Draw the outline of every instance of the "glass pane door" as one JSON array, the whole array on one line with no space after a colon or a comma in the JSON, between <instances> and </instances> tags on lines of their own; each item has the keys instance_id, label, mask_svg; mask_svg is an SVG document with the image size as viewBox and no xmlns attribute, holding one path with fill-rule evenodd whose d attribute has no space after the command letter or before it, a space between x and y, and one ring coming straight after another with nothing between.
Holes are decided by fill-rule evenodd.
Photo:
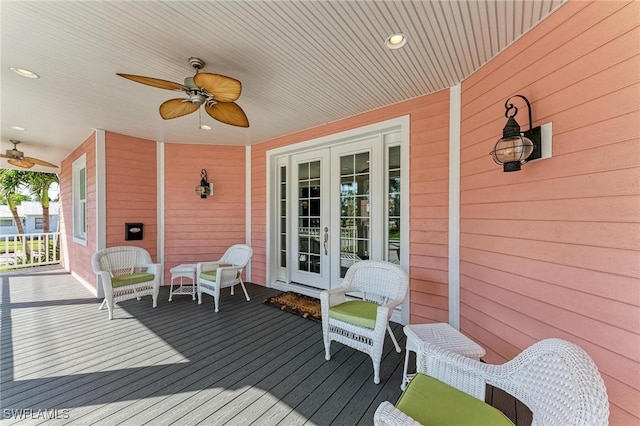
<instances>
[{"instance_id":1,"label":"glass pane door","mask_svg":"<svg viewBox=\"0 0 640 426\"><path fill-rule=\"evenodd\" d=\"M298 270L316 273L320 273L321 259L321 224L320 209L321 205L320 168L320 161L314 161L310 162L298 164L298 266Z\"/></svg>"},{"instance_id":2,"label":"glass pane door","mask_svg":"<svg viewBox=\"0 0 640 426\"><path fill-rule=\"evenodd\" d=\"M370 234L370 157L369 151L355 154L340 156L340 274L340 278L344 277L348 268L355 263L369 258L371 245Z\"/></svg>"},{"instance_id":3,"label":"glass pane door","mask_svg":"<svg viewBox=\"0 0 640 426\"><path fill-rule=\"evenodd\" d=\"M329 230L328 175L328 152L324 151L298 155L293 157L292 180L295 186L295 199L292 205L293 224L294 234L291 239L292 247L290 258L292 269L291 277L294 282L319 288L329 288L329 258L328 246Z\"/></svg>"}]
</instances>

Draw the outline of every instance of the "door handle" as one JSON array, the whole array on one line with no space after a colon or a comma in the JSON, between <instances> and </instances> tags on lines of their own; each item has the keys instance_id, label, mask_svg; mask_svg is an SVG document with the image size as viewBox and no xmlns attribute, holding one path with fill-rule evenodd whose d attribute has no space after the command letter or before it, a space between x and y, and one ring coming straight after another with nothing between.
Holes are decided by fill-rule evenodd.
<instances>
[{"instance_id":1,"label":"door handle","mask_svg":"<svg viewBox=\"0 0 640 426\"><path fill-rule=\"evenodd\" d=\"M327 246L329 236L328 235L328 227L325 227L324 230L324 246L325 256L328 255L328 251Z\"/></svg>"}]
</instances>

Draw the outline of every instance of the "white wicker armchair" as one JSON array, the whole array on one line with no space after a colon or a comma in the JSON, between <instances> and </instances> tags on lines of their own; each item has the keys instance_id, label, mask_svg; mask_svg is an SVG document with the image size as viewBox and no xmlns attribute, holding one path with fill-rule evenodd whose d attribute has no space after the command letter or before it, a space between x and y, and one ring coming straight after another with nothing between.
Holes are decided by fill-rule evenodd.
<instances>
[{"instance_id":1,"label":"white wicker armchair","mask_svg":"<svg viewBox=\"0 0 640 426\"><path fill-rule=\"evenodd\" d=\"M584 350L570 342L555 338L539 341L526 349L512 360L500 365L485 364L427 343L422 344L418 357L418 372L435 378L457 389L484 401L486 383L501 389L523 402L531 411L533 416L532 426L573 425L608 425L609 405L605 386L596 365ZM379 425L412 425L419 424L388 402L383 402L378 408L374 416L374 424Z\"/></svg>"},{"instance_id":2,"label":"white wicker armchair","mask_svg":"<svg viewBox=\"0 0 640 426\"><path fill-rule=\"evenodd\" d=\"M231 294L234 295L234 286L240 283L247 301L251 300L250 299L243 281L241 277L243 270L251 259L253 251L251 247L245 244L237 244L228 248L222 257L218 261L202 262L198 263L196 270L197 282L198 304L202 304L202 293L212 295L214 299L214 306L215 312L219 312L219 301L221 288L231 287Z\"/></svg>"},{"instance_id":3,"label":"white wicker armchair","mask_svg":"<svg viewBox=\"0 0 640 426\"><path fill-rule=\"evenodd\" d=\"M131 246L117 246L104 249L97 252L92 256L92 268L101 281L105 294L105 298L99 309L102 310L106 304L109 314L109 321L113 318L114 305L121 301L135 298L140 300L141 296L151 295L154 309L156 307L160 284L160 264L153 263L149 253L143 248Z\"/></svg>"},{"instance_id":4,"label":"white wicker armchair","mask_svg":"<svg viewBox=\"0 0 640 426\"><path fill-rule=\"evenodd\" d=\"M395 307L401 304L406 297L408 286L408 275L399 265L380 261L365 260L353 264L348 270L343 280L342 287L321 292L320 296L321 304L323 334L326 360L330 360L330 341L337 341L369 355L372 359L374 370L374 383L378 384L380 380L379 373L385 335L388 331L397 352L402 352L388 323ZM347 300L347 294L362 300Z\"/></svg>"}]
</instances>

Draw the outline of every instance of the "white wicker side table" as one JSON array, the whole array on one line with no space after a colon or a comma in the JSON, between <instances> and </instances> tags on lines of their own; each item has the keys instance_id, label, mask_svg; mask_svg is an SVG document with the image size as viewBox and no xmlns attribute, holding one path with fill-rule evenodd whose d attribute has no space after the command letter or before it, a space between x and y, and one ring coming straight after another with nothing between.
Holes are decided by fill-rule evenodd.
<instances>
[{"instance_id":1,"label":"white wicker side table","mask_svg":"<svg viewBox=\"0 0 640 426\"><path fill-rule=\"evenodd\" d=\"M403 378L400 389L405 390L408 383L414 374L408 374L409 352L411 351L416 352L422 342L427 342L449 350L470 358L478 360L486 353L484 349L476 343L471 340L446 323L435 323L431 324L411 324L407 325L403 328L404 332L407 337L406 346L406 353L404 367Z\"/></svg>"},{"instance_id":2,"label":"white wicker side table","mask_svg":"<svg viewBox=\"0 0 640 426\"><path fill-rule=\"evenodd\" d=\"M181 264L170 269L171 275L171 285L169 299L171 302L173 295L191 295L193 300L196 301L196 290L197 286L196 279L196 264ZM183 283L184 278L190 279L191 283ZM177 285L174 281L178 279L180 280ZM174 291L174 285L178 286Z\"/></svg>"}]
</instances>

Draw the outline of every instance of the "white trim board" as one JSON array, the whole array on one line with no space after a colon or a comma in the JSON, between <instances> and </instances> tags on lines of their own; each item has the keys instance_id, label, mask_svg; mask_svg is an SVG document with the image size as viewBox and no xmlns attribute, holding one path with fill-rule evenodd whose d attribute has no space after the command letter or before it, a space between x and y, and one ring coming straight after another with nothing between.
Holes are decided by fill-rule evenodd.
<instances>
[{"instance_id":1,"label":"white trim board","mask_svg":"<svg viewBox=\"0 0 640 426\"><path fill-rule=\"evenodd\" d=\"M245 237L247 245L251 246L252 240L251 231L252 221L251 214L252 196L251 187L252 171L251 167L252 161L251 155L252 153L251 146L247 146L245 149L245 172L246 170L245 182ZM252 277L251 262L249 262L245 268L246 280L251 282Z\"/></svg>"},{"instance_id":2,"label":"white trim board","mask_svg":"<svg viewBox=\"0 0 640 426\"><path fill-rule=\"evenodd\" d=\"M160 284L162 287L165 283L164 271L165 259L165 242L164 238L165 230L165 211L164 207L165 195L165 146L163 141L157 141L156 145L157 191L157 211L156 215L157 227L157 262L162 265L162 273L160 277Z\"/></svg>"},{"instance_id":3,"label":"white trim board","mask_svg":"<svg viewBox=\"0 0 640 426\"><path fill-rule=\"evenodd\" d=\"M461 119L461 84L450 87L450 108L449 157L449 214L448 229L449 239L448 243L449 249L448 255L449 307L449 323L454 329L460 330L460 222L460 157Z\"/></svg>"}]
</instances>

